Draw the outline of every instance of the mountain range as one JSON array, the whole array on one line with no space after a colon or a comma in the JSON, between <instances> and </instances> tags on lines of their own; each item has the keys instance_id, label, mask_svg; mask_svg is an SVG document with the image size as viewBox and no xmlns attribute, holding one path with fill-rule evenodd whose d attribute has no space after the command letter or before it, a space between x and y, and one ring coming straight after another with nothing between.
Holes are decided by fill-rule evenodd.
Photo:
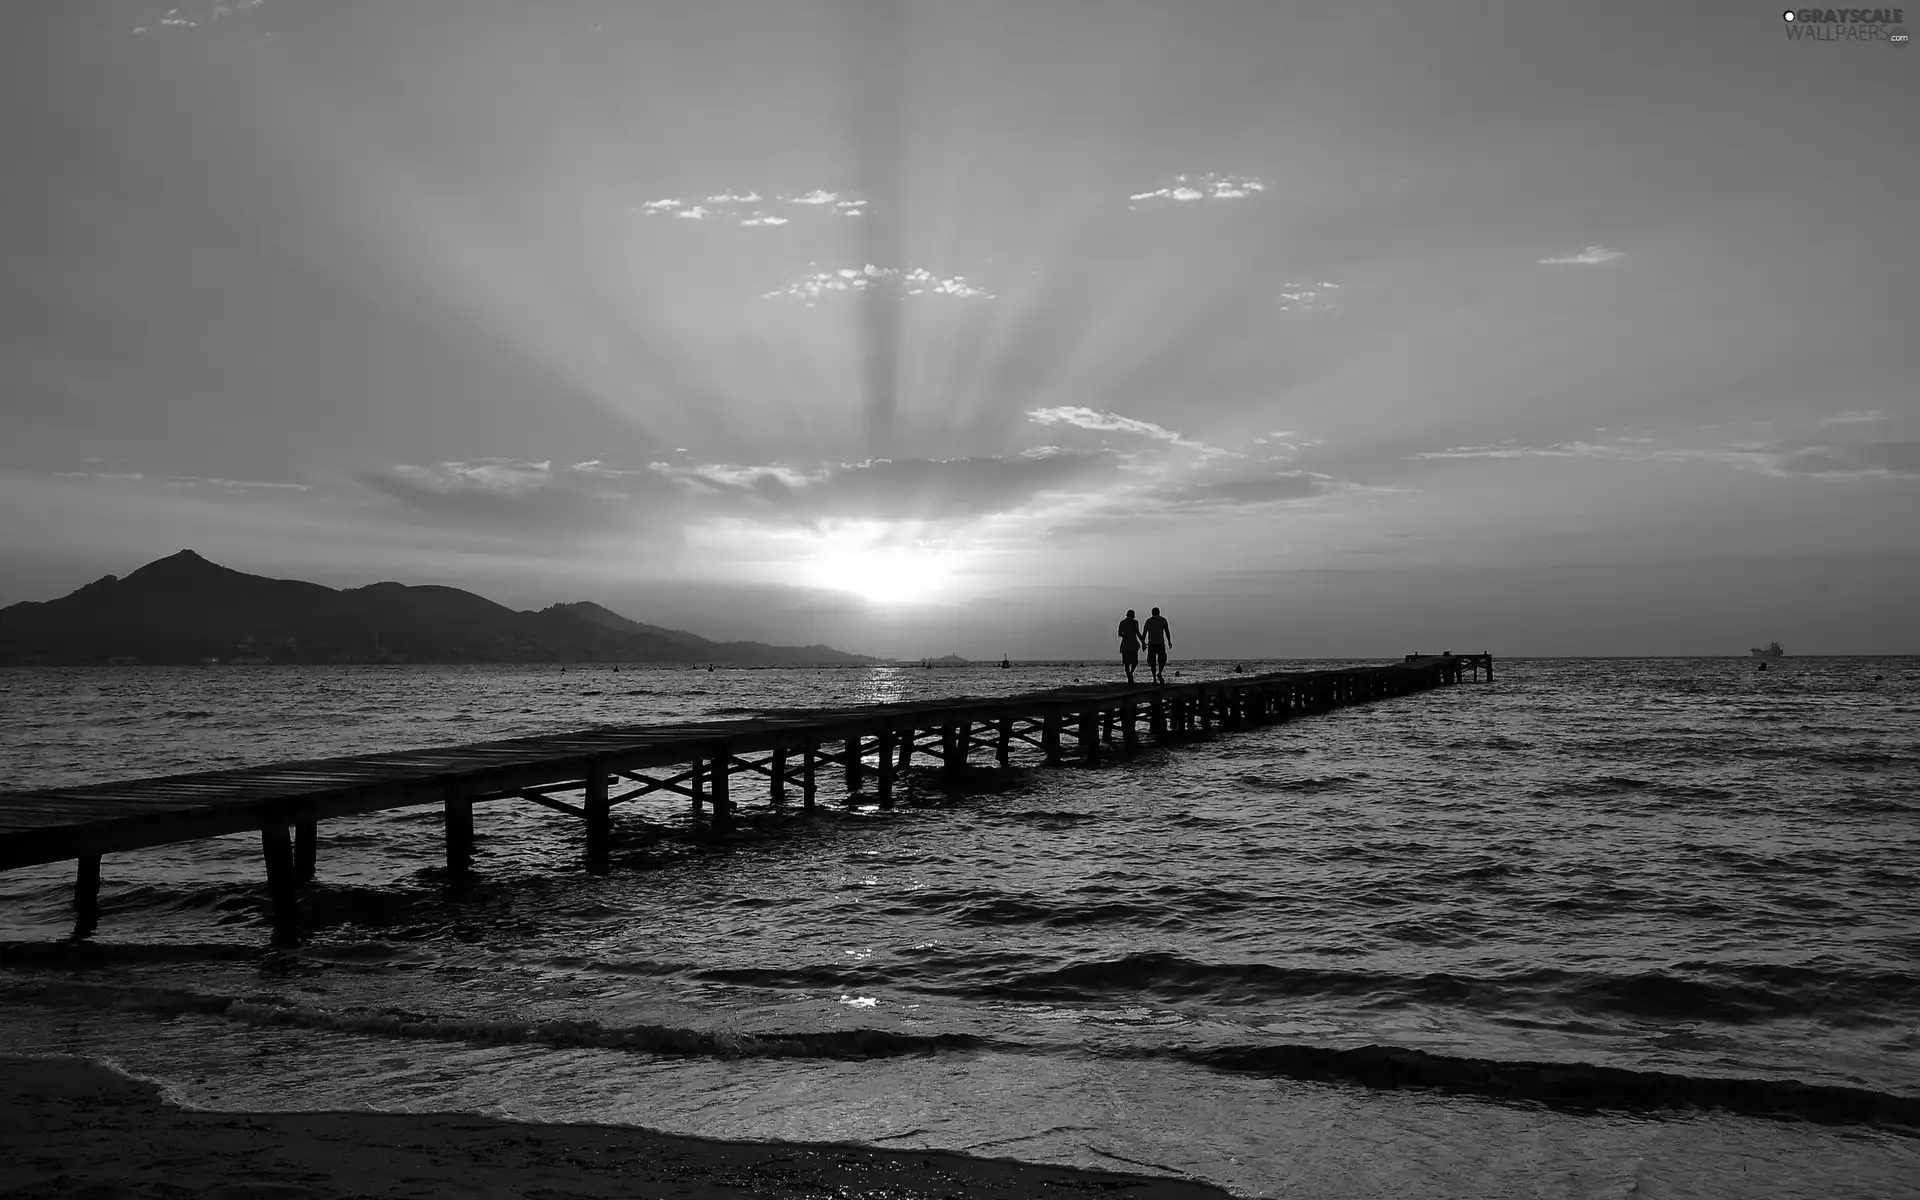
<instances>
[{"instance_id":1,"label":"mountain range","mask_svg":"<svg viewBox=\"0 0 1920 1200\"><path fill-rule=\"evenodd\" d=\"M821 645L781 646L745 641L717 642L686 632L637 622L591 602L558 603L537 611L518 611L457 588L384 582L346 589L248 574L213 563L184 549L119 578L110 574L59 599L0 607L0 663L96 664L119 660L144 663L249 662L297 663L690 662L779 665L872 663L878 660Z\"/></svg>"}]
</instances>

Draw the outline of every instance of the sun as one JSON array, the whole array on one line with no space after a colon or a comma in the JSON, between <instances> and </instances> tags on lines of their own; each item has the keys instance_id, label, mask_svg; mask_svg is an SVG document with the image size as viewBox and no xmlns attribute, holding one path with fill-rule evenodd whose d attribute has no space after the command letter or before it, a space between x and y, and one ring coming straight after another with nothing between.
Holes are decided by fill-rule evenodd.
<instances>
[{"instance_id":1,"label":"sun","mask_svg":"<svg viewBox=\"0 0 1920 1200\"><path fill-rule=\"evenodd\" d=\"M806 559L800 575L807 585L851 594L877 606L900 607L938 602L953 598L959 586L956 556L939 548L919 545L868 544L827 546Z\"/></svg>"}]
</instances>

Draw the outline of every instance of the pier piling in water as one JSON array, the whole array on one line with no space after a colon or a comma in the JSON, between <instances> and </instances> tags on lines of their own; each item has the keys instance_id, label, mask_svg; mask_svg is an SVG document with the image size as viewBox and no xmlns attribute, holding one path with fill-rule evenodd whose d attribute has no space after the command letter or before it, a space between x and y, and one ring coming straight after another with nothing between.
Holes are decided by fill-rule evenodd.
<instances>
[{"instance_id":1,"label":"pier piling in water","mask_svg":"<svg viewBox=\"0 0 1920 1200\"><path fill-rule=\"evenodd\" d=\"M292 845L287 826L280 817L270 814L267 822L261 826L262 850L271 903L271 918L274 945L284 946L297 944L299 937L297 884Z\"/></svg>"},{"instance_id":2,"label":"pier piling in water","mask_svg":"<svg viewBox=\"0 0 1920 1200\"><path fill-rule=\"evenodd\" d=\"M697 819L710 796L710 833L723 837L736 821L731 775L747 771L767 776L769 809L784 809L795 754L804 812L816 810L820 763L843 764L848 805L858 804L869 750L876 752L876 803L894 807L916 750L939 755L942 777L957 784L975 746L991 749L997 765L1011 766L1015 745L1035 749L1048 767L1064 764L1063 735L1072 728L1082 765L1099 764L1103 741L1118 738L1129 755L1140 747L1142 721L1155 742L1173 744L1460 682L1469 673L1492 680L1492 655L1418 655L1384 666L1232 677L1195 683L1079 686L998 698L971 697L823 710L745 720L616 727L457 746L0 794L0 870L74 859L75 937L88 937L98 924L102 855L258 829L277 944L299 940L298 885L314 878L319 821L428 804L444 805L448 876L457 886L473 869L475 803L526 800L585 823L584 868L595 875L611 869L615 806L658 791L685 795ZM615 778L635 785L614 796Z\"/></svg>"}]
</instances>

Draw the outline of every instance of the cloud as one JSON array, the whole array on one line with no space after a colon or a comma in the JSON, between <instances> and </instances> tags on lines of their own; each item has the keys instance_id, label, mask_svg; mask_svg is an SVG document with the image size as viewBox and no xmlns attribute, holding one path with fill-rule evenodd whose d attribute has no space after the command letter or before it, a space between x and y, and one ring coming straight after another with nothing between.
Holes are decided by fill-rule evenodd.
<instances>
[{"instance_id":1,"label":"cloud","mask_svg":"<svg viewBox=\"0 0 1920 1200\"><path fill-rule=\"evenodd\" d=\"M1254 438L1251 444L1268 447L1266 453L1270 456L1280 456L1291 457L1297 456L1302 450L1327 444L1325 439L1303 437L1298 431L1284 430L1270 433L1264 436Z\"/></svg>"},{"instance_id":2,"label":"cloud","mask_svg":"<svg viewBox=\"0 0 1920 1200\"><path fill-rule=\"evenodd\" d=\"M178 32L199 27L221 19L259 9L267 0L199 0L199 2L170 8L160 16L134 27L131 31L137 35Z\"/></svg>"},{"instance_id":3,"label":"cloud","mask_svg":"<svg viewBox=\"0 0 1920 1200\"><path fill-rule=\"evenodd\" d=\"M796 194L780 193L768 197L753 189L744 192L724 189L706 196L703 202L690 205L678 197L665 197L642 201L628 210L648 217L668 215L696 220L715 218L717 223L731 222L743 227L777 227L787 225L797 215L861 216L870 202L858 196L820 189Z\"/></svg>"},{"instance_id":4,"label":"cloud","mask_svg":"<svg viewBox=\"0 0 1920 1200\"><path fill-rule=\"evenodd\" d=\"M653 514L634 494L634 481L612 487L612 469L597 461L555 471L551 462L492 458L468 462L452 461L429 465L398 464L384 471L360 472L355 478L376 493L401 505L402 511L418 522L472 527L515 534L534 532L567 540L644 526Z\"/></svg>"},{"instance_id":5,"label":"cloud","mask_svg":"<svg viewBox=\"0 0 1920 1200\"><path fill-rule=\"evenodd\" d=\"M1653 462L1707 462L1756 471L1775 476L1884 477L1920 476L1920 442L1895 441L1840 445L1796 445L1789 443L1734 442L1720 446L1658 446L1648 437L1616 437L1605 440L1571 440L1539 445L1524 445L1513 440L1418 453L1411 457L1423 459L1498 458L1579 458Z\"/></svg>"},{"instance_id":6,"label":"cloud","mask_svg":"<svg viewBox=\"0 0 1920 1200\"><path fill-rule=\"evenodd\" d=\"M1538 259L1539 265L1561 265L1565 264L1592 265L1605 264L1624 256L1622 252L1608 250L1603 246L1596 244L1570 255Z\"/></svg>"},{"instance_id":7,"label":"cloud","mask_svg":"<svg viewBox=\"0 0 1920 1200\"><path fill-rule=\"evenodd\" d=\"M1327 292L1340 289L1338 284L1326 281L1315 283L1283 283L1279 297L1281 302L1278 307L1282 311L1310 312L1331 310L1336 306Z\"/></svg>"},{"instance_id":8,"label":"cloud","mask_svg":"<svg viewBox=\"0 0 1920 1200\"><path fill-rule=\"evenodd\" d=\"M1026 414L1030 421L1044 425L1066 425L1092 431L1126 433L1161 441L1208 456L1237 457L1233 453L1186 437L1155 423L1081 406L1056 406L1030 410Z\"/></svg>"},{"instance_id":9,"label":"cloud","mask_svg":"<svg viewBox=\"0 0 1920 1200\"><path fill-rule=\"evenodd\" d=\"M907 296L936 296L963 299L993 300L993 294L971 283L963 276L943 278L920 266L904 270L867 263L864 267L816 270L761 295L763 299L800 299L811 305L823 297L861 292L884 284Z\"/></svg>"},{"instance_id":10,"label":"cloud","mask_svg":"<svg viewBox=\"0 0 1920 1200\"><path fill-rule=\"evenodd\" d=\"M878 460L805 469L789 464L670 463L660 460L632 470L593 460L555 469L550 462L495 459L425 465L402 464L357 476L361 482L420 522L524 533L532 531L568 539L688 527L717 519L787 529L835 521L940 523L966 521L1020 511L1046 495L1075 493L1104 486L1120 468L1114 455L1063 451L1039 457Z\"/></svg>"},{"instance_id":11,"label":"cloud","mask_svg":"<svg viewBox=\"0 0 1920 1200\"><path fill-rule=\"evenodd\" d=\"M1841 424L1866 423L1887 420L1889 416L1884 412L1877 410L1847 410L1827 418L1821 422L1822 426Z\"/></svg>"},{"instance_id":12,"label":"cloud","mask_svg":"<svg viewBox=\"0 0 1920 1200\"><path fill-rule=\"evenodd\" d=\"M1197 202L1239 200L1248 199L1266 191L1266 184L1253 176L1207 173L1198 175L1177 175L1169 183L1155 189L1134 193L1129 196L1129 208L1133 210L1170 205L1189 205Z\"/></svg>"},{"instance_id":13,"label":"cloud","mask_svg":"<svg viewBox=\"0 0 1920 1200\"><path fill-rule=\"evenodd\" d=\"M1773 472L1791 475L1903 477L1910 478L1920 477L1920 441L1891 441L1837 446L1804 446L1778 455L1772 465Z\"/></svg>"},{"instance_id":14,"label":"cloud","mask_svg":"<svg viewBox=\"0 0 1920 1200\"><path fill-rule=\"evenodd\" d=\"M1411 457L1424 459L1479 458L1568 457L1617 457L1627 452L1625 447L1609 443L1582 441L1568 441L1536 446L1522 445L1511 439L1489 444L1451 447L1443 450L1417 453Z\"/></svg>"},{"instance_id":15,"label":"cloud","mask_svg":"<svg viewBox=\"0 0 1920 1200\"><path fill-rule=\"evenodd\" d=\"M1331 476L1314 472L1290 471L1274 475L1232 479L1159 487L1147 493L1148 501L1166 509L1189 510L1256 507L1316 498L1335 490L1340 483Z\"/></svg>"},{"instance_id":16,"label":"cloud","mask_svg":"<svg viewBox=\"0 0 1920 1200\"><path fill-rule=\"evenodd\" d=\"M1140 522L1172 517L1261 515L1296 509L1302 512L1319 507L1315 502L1334 496L1399 491L1395 488L1369 487L1318 472L1292 470L1262 475L1209 476L1123 488L1106 493L1070 519L1049 522L1042 536L1056 542L1109 534L1126 534L1138 529Z\"/></svg>"},{"instance_id":17,"label":"cloud","mask_svg":"<svg viewBox=\"0 0 1920 1200\"><path fill-rule=\"evenodd\" d=\"M966 519L1016 511L1043 494L1084 487L1117 471L1118 461L1110 454L1061 452L1039 457L875 460L805 472L782 466L711 465L678 467L655 464L659 473L691 486L695 502L716 513L783 522L813 522L824 518L922 522Z\"/></svg>"},{"instance_id":18,"label":"cloud","mask_svg":"<svg viewBox=\"0 0 1920 1200\"><path fill-rule=\"evenodd\" d=\"M448 461L429 467L403 465L395 468L396 473L427 487L451 490L463 488L500 493L518 493L550 484L554 477L550 460L529 461L504 458L484 458L470 462Z\"/></svg>"},{"instance_id":19,"label":"cloud","mask_svg":"<svg viewBox=\"0 0 1920 1200\"><path fill-rule=\"evenodd\" d=\"M75 478L86 478L154 484L177 488L187 487L191 488L208 487L238 493L252 490L305 492L311 490L310 485L284 482L241 480L224 478L174 475L154 475L138 472L68 471L55 473L58 477ZM87 462L101 462L106 461L90 457Z\"/></svg>"}]
</instances>

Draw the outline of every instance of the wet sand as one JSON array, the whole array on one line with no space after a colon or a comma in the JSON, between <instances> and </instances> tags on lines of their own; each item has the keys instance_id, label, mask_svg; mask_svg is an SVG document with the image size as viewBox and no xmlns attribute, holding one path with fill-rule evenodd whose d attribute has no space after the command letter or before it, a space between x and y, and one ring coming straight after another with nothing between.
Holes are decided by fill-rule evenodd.
<instances>
[{"instance_id":1,"label":"wet sand","mask_svg":"<svg viewBox=\"0 0 1920 1200\"><path fill-rule=\"evenodd\" d=\"M326 1200L338 1197L652 1198L835 1197L887 1200L1116 1196L1137 1200L1223 1200L1227 1193L1206 1185L1153 1177L1076 1170L934 1152L892 1151L845 1145L727 1142L660 1134L626 1127L524 1124L461 1114L313 1113L281 1114L206 1113L180 1109L162 1100L159 1088L80 1059L42 1060L0 1057L0 1199L85 1197L89 1200Z\"/></svg>"}]
</instances>

